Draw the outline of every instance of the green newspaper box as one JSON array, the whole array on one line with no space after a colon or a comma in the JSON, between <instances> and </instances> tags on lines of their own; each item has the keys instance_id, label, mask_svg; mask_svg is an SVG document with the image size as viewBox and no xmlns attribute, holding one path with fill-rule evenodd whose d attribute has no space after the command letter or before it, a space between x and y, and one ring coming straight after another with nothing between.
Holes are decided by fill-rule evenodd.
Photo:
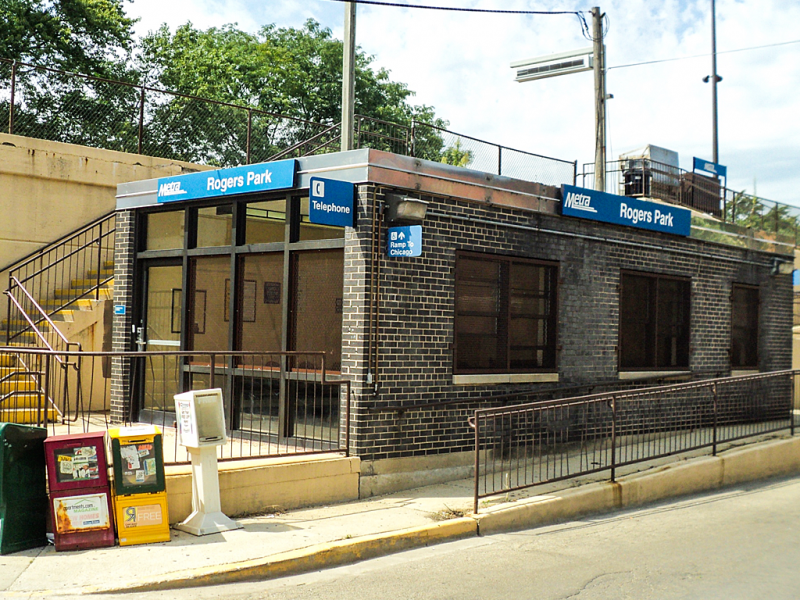
<instances>
[{"instance_id":1,"label":"green newspaper box","mask_svg":"<svg viewBox=\"0 0 800 600\"><path fill-rule=\"evenodd\" d=\"M0 554L6 554L48 544L46 536L48 513L48 500L46 488L46 472L44 447L43 443L47 435L47 429L10 423L0 423Z\"/></svg>"}]
</instances>

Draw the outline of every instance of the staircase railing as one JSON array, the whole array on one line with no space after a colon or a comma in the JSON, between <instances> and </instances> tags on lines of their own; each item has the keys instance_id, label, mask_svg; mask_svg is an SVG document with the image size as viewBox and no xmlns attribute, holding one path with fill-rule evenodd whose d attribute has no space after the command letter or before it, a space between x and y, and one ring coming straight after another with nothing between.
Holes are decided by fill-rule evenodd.
<instances>
[{"instance_id":1,"label":"staircase railing","mask_svg":"<svg viewBox=\"0 0 800 600\"><path fill-rule=\"evenodd\" d=\"M77 305L78 301L85 299L100 300L103 287L113 279L113 261L115 225L116 214L112 212L46 246L10 267L7 295L9 299L6 326L6 340L9 344L21 341L26 334L37 339L27 316L34 315L33 323L41 323L43 314L50 318L58 312ZM33 298L39 299L31 304Z\"/></svg>"},{"instance_id":2,"label":"staircase railing","mask_svg":"<svg viewBox=\"0 0 800 600\"><path fill-rule=\"evenodd\" d=\"M38 346L53 352L59 351L68 352L72 351L82 352L81 343L69 341L28 291L12 275L11 279L26 298L27 304L33 308L37 315L31 316L7 289L5 293L12 304L27 323L27 329L34 332ZM75 360L65 359L57 354L52 354L60 369L55 373L54 381L45 381L43 371L27 364L25 360L25 355L20 355L16 358L20 363L21 369L15 377L26 377L34 383L35 389L33 393L46 400L46 405L54 409L63 421L64 414L55 401L51 393L54 387L59 388L63 384L66 390L69 377L67 371L71 366L74 370L76 379L80 381L79 362ZM0 406L7 404L9 400L19 394L18 390L12 389L8 393L0 395ZM40 409L38 418L39 422L46 422L42 415ZM29 389L22 393L30 393Z\"/></svg>"}]
</instances>

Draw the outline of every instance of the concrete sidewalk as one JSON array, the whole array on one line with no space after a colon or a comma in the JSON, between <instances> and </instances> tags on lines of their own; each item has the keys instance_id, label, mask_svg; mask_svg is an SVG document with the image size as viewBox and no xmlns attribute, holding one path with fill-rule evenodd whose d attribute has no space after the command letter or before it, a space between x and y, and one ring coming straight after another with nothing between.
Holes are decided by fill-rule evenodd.
<instances>
[{"instance_id":1,"label":"concrete sidewalk","mask_svg":"<svg viewBox=\"0 0 800 600\"><path fill-rule=\"evenodd\" d=\"M715 457L703 456L650 465L646 470L618 477L616 484L606 481L607 473L590 480L536 488L482 502L478 515L472 516L473 480L461 480L351 503L238 519L244 529L200 537L172 529L171 542L59 553L51 546L0 557L0 591L4 597L33 597L104 592L143 591L272 578L349 563L448 540L546 524L591 513L598 513L757 479L800 472L800 438L783 437L728 450Z\"/></svg>"}]
</instances>

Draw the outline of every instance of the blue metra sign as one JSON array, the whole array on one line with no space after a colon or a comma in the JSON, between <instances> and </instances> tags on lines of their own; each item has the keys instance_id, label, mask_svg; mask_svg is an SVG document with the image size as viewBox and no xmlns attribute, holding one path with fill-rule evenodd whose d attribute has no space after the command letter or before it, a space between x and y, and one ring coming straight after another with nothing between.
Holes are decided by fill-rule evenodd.
<instances>
[{"instance_id":1,"label":"blue metra sign","mask_svg":"<svg viewBox=\"0 0 800 600\"><path fill-rule=\"evenodd\" d=\"M421 256L422 250L422 226L417 225L412 226L392 227L387 229L387 257L414 257Z\"/></svg>"},{"instance_id":2,"label":"blue metra sign","mask_svg":"<svg viewBox=\"0 0 800 600\"><path fill-rule=\"evenodd\" d=\"M354 184L342 181L312 177L310 181L309 192L309 220L313 223L326 225L355 227Z\"/></svg>"},{"instance_id":3,"label":"blue metra sign","mask_svg":"<svg viewBox=\"0 0 800 600\"><path fill-rule=\"evenodd\" d=\"M159 179L157 197L158 203L235 195L247 193L292 188L296 169L294 159L286 160L175 176Z\"/></svg>"},{"instance_id":4,"label":"blue metra sign","mask_svg":"<svg viewBox=\"0 0 800 600\"><path fill-rule=\"evenodd\" d=\"M727 167L710 161L706 161L695 157L693 159L693 169L696 171L702 171L722 177L727 178Z\"/></svg>"},{"instance_id":5,"label":"blue metra sign","mask_svg":"<svg viewBox=\"0 0 800 600\"><path fill-rule=\"evenodd\" d=\"M670 205L645 201L567 185L562 185L562 215L586 219L685 236L689 236L691 231L691 214L689 210Z\"/></svg>"}]
</instances>

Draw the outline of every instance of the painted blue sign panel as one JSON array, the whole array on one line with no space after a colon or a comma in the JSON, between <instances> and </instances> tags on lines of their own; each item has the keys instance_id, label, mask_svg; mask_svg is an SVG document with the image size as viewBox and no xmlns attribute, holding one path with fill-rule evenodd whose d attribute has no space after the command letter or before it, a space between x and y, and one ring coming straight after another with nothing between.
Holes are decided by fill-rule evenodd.
<instances>
[{"instance_id":1,"label":"painted blue sign panel","mask_svg":"<svg viewBox=\"0 0 800 600\"><path fill-rule=\"evenodd\" d=\"M114 315L125 315L126 313L126 306L124 305L114 305Z\"/></svg>"},{"instance_id":2,"label":"painted blue sign panel","mask_svg":"<svg viewBox=\"0 0 800 600\"><path fill-rule=\"evenodd\" d=\"M793 286L800 286L800 270L795 269L794 271L793 269L792 276Z\"/></svg>"},{"instance_id":3,"label":"painted blue sign panel","mask_svg":"<svg viewBox=\"0 0 800 600\"><path fill-rule=\"evenodd\" d=\"M387 257L414 257L421 256L422 250L422 225L414 225L412 226L392 227L387 229Z\"/></svg>"},{"instance_id":4,"label":"painted blue sign panel","mask_svg":"<svg viewBox=\"0 0 800 600\"><path fill-rule=\"evenodd\" d=\"M698 171L702 171L722 177L727 178L727 167L722 165L694 157L693 160L693 170Z\"/></svg>"},{"instance_id":5,"label":"painted blue sign panel","mask_svg":"<svg viewBox=\"0 0 800 600\"><path fill-rule=\"evenodd\" d=\"M243 166L162 178L158 180L157 201L160 203L204 198L229 196L247 193L292 188L294 184L295 170L295 159Z\"/></svg>"},{"instance_id":6,"label":"painted blue sign panel","mask_svg":"<svg viewBox=\"0 0 800 600\"><path fill-rule=\"evenodd\" d=\"M562 215L581 218L684 236L691 235L691 211L674 206L640 200L567 185L562 185Z\"/></svg>"},{"instance_id":7,"label":"painted blue sign panel","mask_svg":"<svg viewBox=\"0 0 800 600\"><path fill-rule=\"evenodd\" d=\"M325 225L354 227L355 223L354 191L356 187L352 183L342 181L312 177L310 181L309 196L309 220L313 223Z\"/></svg>"}]
</instances>

